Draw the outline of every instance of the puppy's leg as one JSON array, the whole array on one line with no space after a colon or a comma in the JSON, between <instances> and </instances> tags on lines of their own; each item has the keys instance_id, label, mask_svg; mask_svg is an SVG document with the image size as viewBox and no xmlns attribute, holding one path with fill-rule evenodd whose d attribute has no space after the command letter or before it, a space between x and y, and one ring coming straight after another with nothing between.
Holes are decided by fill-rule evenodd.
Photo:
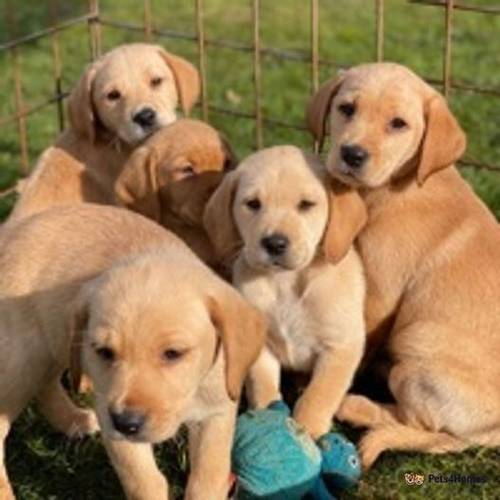
<instances>
[{"instance_id":1,"label":"puppy's leg","mask_svg":"<svg viewBox=\"0 0 500 500\"><path fill-rule=\"evenodd\" d=\"M231 463L231 451L236 415L236 406L232 404L230 409L222 414L218 414L197 425L189 426L189 444L191 472L188 481L185 500L223 500L227 498Z\"/></svg>"},{"instance_id":2,"label":"puppy's leg","mask_svg":"<svg viewBox=\"0 0 500 500\"><path fill-rule=\"evenodd\" d=\"M10 425L9 418L5 415L0 415L0 500L15 500L13 492L11 488L6 469L5 464L5 440L7 436L10 429Z\"/></svg>"},{"instance_id":3,"label":"puppy's leg","mask_svg":"<svg viewBox=\"0 0 500 500\"><path fill-rule=\"evenodd\" d=\"M375 428L400 423L396 417L396 405L392 404L382 404L376 403L364 396L351 394L348 394L343 400L335 416L340 421L345 422L355 427Z\"/></svg>"},{"instance_id":4,"label":"puppy's leg","mask_svg":"<svg viewBox=\"0 0 500 500\"><path fill-rule=\"evenodd\" d=\"M265 346L257 360L250 370L246 385L246 392L249 403L252 408L265 408L273 401L282 399L280 391L280 366L279 362L266 346Z\"/></svg>"},{"instance_id":5,"label":"puppy's leg","mask_svg":"<svg viewBox=\"0 0 500 500\"><path fill-rule=\"evenodd\" d=\"M134 443L124 440L113 440L102 438L108 454L108 455L119 478L127 499L130 500L168 500L169 496L168 482L159 470L156 464L153 452L152 445L147 443Z\"/></svg>"},{"instance_id":6,"label":"puppy's leg","mask_svg":"<svg viewBox=\"0 0 500 500\"><path fill-rule=\"evenodd\" d=\"M349 387L361 356L360 349L352 346L341 349L337 348L324 351L319 357L316 363L311 380L304 392L297 402L294 409L294 417L307 431L315 439L329 431L332 423L332 419Z\"/></svg>"},{"instance_id":7,"label":"puppy's leg","mask_svg":"<svg viewBox=\"0 0 500 500\"><path fill-rule=\"evenodd\" d=\"M37 400L42 413L54 428L70 437L80 437L97 432L99 428L96 416L94 411L89 409L80 408L73 403L62 386L60 380L60 373L44 386L37 396Z\"/></svg>"},{"instance_id":8,"label":"puppy's leg","mask_svg":"<svg viewBox=\"0 0 500 500\"><path fill-rule=\"evenodd\" d=\"M364 469L369 469L381 453L386 450L405 450L418 451L430 453L439 453L456 452L461 451L471 446L471 443L455 437L445 432L433 432L424 430L401 424L395 424L376 428L367 432L362 438L359 443L359 451L362 465Z\"/></svg>"}]
</instances>

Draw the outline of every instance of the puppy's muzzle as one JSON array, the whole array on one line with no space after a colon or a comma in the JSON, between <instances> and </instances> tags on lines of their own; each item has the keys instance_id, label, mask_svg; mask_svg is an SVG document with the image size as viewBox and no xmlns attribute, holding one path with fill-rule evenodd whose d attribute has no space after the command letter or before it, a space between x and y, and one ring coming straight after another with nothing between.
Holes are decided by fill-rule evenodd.
<instances>
[{"instance_id":1,"label":"puppy's muzzle","mask_svg":"<svg viewBox=\"0 0 500 500\"><path fill-rule=\"evenodd\" d=\"M347 145L341 145L340 155L345 164L352 170L358 170L363 167L367 160L369 156L368 152L363 148L357 145L353 144Z\"/></svg>"},{"instance_id":2,"label":"puppy's muzzle","mask_svg":"<svg viewBox=\"0 0 500 500\"><path fill-rule=\"evenodd\" d=\"M125 436L135 436L140 433L146 421L146 415L140 411L126 409L121 412L114 412L110 409L110 417L114 428L119 432Z\"/></svg>"},{"instance_id":3,"label":"puppy's muzzle","mask_svg":"<svg viewBox=\"0 0 500 500\"><path fill-rule=\"evenodd\" d=\"M144 129L148 129L153 127L156 123L156 119L157 117L156 113L153 109L149 107L145 107L133 116L133 121L139 125Z\"/></svg>"},{"instance_id":4,"label":"puppy's muzzle","mask_svg":"<svg viewBox=\"0 0 500 500\"><path fill-rule=\"evenodd\" d=\"M288 237L280 233L275 233L261 239L261 244L268 254L273 257L279 257L285 254L287 250L289 245L289 241Z\"/></svg>"}]
</instances>

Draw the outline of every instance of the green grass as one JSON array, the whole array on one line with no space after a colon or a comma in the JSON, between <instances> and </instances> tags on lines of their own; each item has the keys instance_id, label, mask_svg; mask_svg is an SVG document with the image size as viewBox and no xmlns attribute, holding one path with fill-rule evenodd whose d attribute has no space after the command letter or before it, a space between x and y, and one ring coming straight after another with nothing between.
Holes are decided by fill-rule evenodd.
<instances>
[{"instance_id":1,"label":"green grass","mask_svg":"<svg viewBox=\"0 0 500 500\"><path fill-rule=\"evenodd\" d=\"M19 498L28 500L65 499L121 499L121 490L98 439L72 443L52 430L31 408L16 423L7 444L7 465ZM477 449L462 454L437 456L402 453L386 453L363 479L357 491L346 494L346 498L381 499L426 497L436 499L500 498L500 451ZM410 5L405 0L386 0L385 58L406 64L425 77L437 79L441 76L444 26L442 11L435 8ZM328 78L341 66L374 60L374 11L370 0L320 0L320 56L336 64L321 67L321 80ZM500 89L500 16L455 12L453 75L457 80ZM281 60L269 55L263 58L262 80L264 116L301 124L310 88L310 69L305 63ZM211 104L242 112L253 112L252 55L210 46L208 50L208 94ZM500 165L500 99L454 90L450 103L469 136L468 157ZM308 2L304 0L262 0L262 46L307 52L309 47ZM252 39L250 1L205 0L206 36L211 39L231 40L250 45ZM34 106L53 94L50 38L23 46L20 52L24 94L27 106ZM74 27L60 34L64 90L69 90L89 58L86 27ZM183 0L154 0L154 22L158 28L195 34L194 3ZM9 34L23 35L46 27L49 21L46 3L28 0L15 3L17 29L0 18L0 44L9 39ZM27 118L30 164L58 133L56 107L50 106ZM12 185L19 175L20 160L16 123L0 129L0 190ZM254 148L254 128L252 121L212 112L209 120L226 133L241 157ZM483 486L439 485L406 486L403 479L404 472L477 474L489 476L490 481ZM464 169L464 177L500 219L500 181L498 173ZM161 468L172 478L178 495L187 470L184 441L180 439L157 449ZM132 0L100 0L104 18L136 23L142 23L141 2ZM0 118L14 112L13 87L10 54L0 53ZM265 126L264 145L287 143L310 146L308 134L276 126ZM106 26L103 30L104 50L117 44L141 39L141 33L126 33ZM197 62L196 43L175 39L156 39L171 50ZM85 0L60 3L60 17L67 18L84 13L87 5ZM6 217L14 198L0 200L0 218ZM468 0L468 3L491 5L489 0ZM7 0L0 0L0 8L4 7Z\"/></svg>"}]
</instances>

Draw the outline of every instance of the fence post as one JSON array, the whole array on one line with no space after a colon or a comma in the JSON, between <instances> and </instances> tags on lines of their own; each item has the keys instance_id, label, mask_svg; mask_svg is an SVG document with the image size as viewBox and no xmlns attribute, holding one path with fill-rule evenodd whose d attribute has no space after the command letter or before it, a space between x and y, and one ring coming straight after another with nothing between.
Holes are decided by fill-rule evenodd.
<instances>
[{"instance_id":1,"label":"fence post","mask_svg":"<svg viewBox=\"0 0 500 500\"><path fill-rule=\"evenodd\" d=\"M451 85L451 69L452 61L451 63L452 51L452 28L453 18L454 0L446 0L445 15L445 40L443 62L443 90L445 98L448 99L449 97Z\"/></svg>"},{"instance_id":2,"label":"fence post","mask_svg":"<svg viewBox=\"0 0 500 500\"><path fill-rule=\"evenodd\" d=\"M28 142L26 125L25 108L22 87L22 83L21 68L19 56L18 47L14 46L11 50L14 85L15 112L16 112L21 164L20 169L23 176L27 176L29 169L29 163ZM6 25L9 30L9 38L14 39L17 31L16 19L13 13L11 0L7 0L5 7L5 15Z\"/></svg>"},{"instance_id":3,"label":"fence post","mask_svg":"<svg viewBox=\"0 0 500 500\"><path fill-rule=\"evenodd\" d=\"M56 100L57 114L59 130L61 132L64 128L64 108L62 100L62 69L60 57L59 42L59 34L55 30L51 37L52 41L52 57L54 81L54 89ZM57 26L58 16L58 0L49 0L49 9L50 25L54 27Z\"/></svg>"},{"instance_id":4,"label":"fence post","mask_svg":"<svg viewBox=\"0 0 500 500\"><path fill-rule=\"evenodd\" d=\"M147 42L151 42L152 38L152 11L151 0L144 0L144 37Z\"/></svg>"},{"instance_id":5,"label":"fence post","mask_svg":"<svg viewBox=\"0 0 500 500\"><path fill-rule=\"evenodd\" d=\"M311 25L310 29L311 37L311 94L313 94L319 89L319 46L318 5L318 0L311 0L310 5L310 19ZM319 153L319 142L313 139L313 148L315 153Z\"/></svg>"},{"instance_id":6,"label":"fence post","mask_svg":"<svg viewBox=\"0 0 500 500\"><path fill-rule=\"evenodd\" d=\"M197 37L198 47L199 65L201 81L201 97L202 117L204 121L208 121L208 111L209 109L208 104L207 81L206 70L205 47L205 36L203 18L204 13L203 6L203 0L196 0L196 12L195 10L196 19Z\"/></svg>"},{"instance_id":7,"label":"fence post","mask_svg":"<svg viewBox=\"0 0 500 500\"><path fill-rule=\"evenodd\" d=\"M89 0L89 13L93 16L88 22L89 31L90 47L92 61L96 59L100 56L101 52L101 33L99 19L99 0Z\"/></svg>"},{"instance_id":8,"label":"fence post","mask_svg":"<svg viewBox=\"0 0 500 500\"><path fill-rule=\"evenodd\" d=\"M260 40L260 0L253 0L252 5L253 37L253 44L254 94L255 120L255 144L257 149L262 148L263 143L262 120L261 89L261 61L260 57L261 53Z\"/></svg>"},{"instance_id":9,"label":"fence post","mask_svg":"<svg viewBox=\"0 0 500 500\"><path fill-rule=\"evenodd\" d=\"M375 39L376 51L376 61L379 62L383 61L384 57L384 0L375 0L376 27Z\"/></svg>"}]
</instances>

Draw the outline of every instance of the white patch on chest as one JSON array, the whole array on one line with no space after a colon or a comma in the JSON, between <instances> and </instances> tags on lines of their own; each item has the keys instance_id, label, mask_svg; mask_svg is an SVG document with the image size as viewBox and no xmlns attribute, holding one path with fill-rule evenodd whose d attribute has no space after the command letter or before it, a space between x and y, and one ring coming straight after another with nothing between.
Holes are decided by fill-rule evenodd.
<instances>
[{"instance_id":1,"label":"white patch on chest","mask_svg":"<svg viewBox=\"0 0 500 500\"><path fill-rule=\"evenodd\" d=\"M270 322L268 345L283 366L300 371L310 371L315 361L317 350L317 338L313 333L314 321L301 298L298 294L296 284L283 276L277 275L274 284L275 299L267 311Z\"/></svg>"}]
</instances>

